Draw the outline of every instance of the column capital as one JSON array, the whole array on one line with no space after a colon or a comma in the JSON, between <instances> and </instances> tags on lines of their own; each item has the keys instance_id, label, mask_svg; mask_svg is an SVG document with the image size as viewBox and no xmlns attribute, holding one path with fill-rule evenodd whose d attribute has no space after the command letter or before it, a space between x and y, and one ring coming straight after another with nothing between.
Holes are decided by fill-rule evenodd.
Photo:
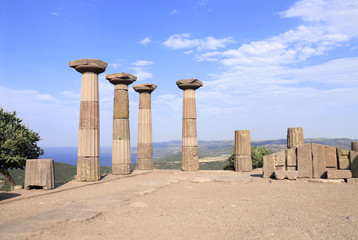
<instances>
[{"instance_id":1,"label":"column capital","mask_svg":"<svg viewBox=\"0 0 358 240\"><path fill-rule=\"evenodd\" d=\"M150 93L154 91L157 87L157 85L148 83L144 83L146 84L138 84L133 86L133 88L136 92L141 93L146 92Z\"/></svg>"},{"instance_id":2,"label":"column capital","mask_svg":"<svg viewBox=\"0 0 358 240\"><path fill-rule=\"evenodd\" d=\"M106 79L110 81L109 82L115 85L120 84L129 85L133 83L133 82L137 80L137 77L131 74L127 73L115 73L113 74L108 74L106 75Z\"/></svg>"},{"instance_id":3,"label":"column capital","mask_svg":"<svg viewBox=\"0 0 358 240\"><path fill-rule=\"evenodd\" d=\"M184 90L188 89L192 89L195 90L203 86L203 84L200 80L196 79L181 79L183 80L178 80L176 83L180 89Z\"/></svg>"},{"instance_id":4,"label":"column capital","mask_svg":"<svg viewBox=\"0 0 358 240\"><path fill-rule=\"evenodd\" d=\"M108 64L107 63L97 59L78 59L80 60L76 60L70 61L69 66L76 69L76 71L81 72L79 73L92 72L98 74L103 73L105 70Z\"/></svg>"}]
</instances>

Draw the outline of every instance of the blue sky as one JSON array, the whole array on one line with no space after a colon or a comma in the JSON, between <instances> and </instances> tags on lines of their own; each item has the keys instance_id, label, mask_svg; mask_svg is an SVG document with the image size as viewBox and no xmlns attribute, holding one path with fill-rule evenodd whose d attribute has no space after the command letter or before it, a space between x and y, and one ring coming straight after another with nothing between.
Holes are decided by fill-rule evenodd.
<instances>
[{"instance_id":1,"label":"blue sky","mask_svg":"<svg viewBox=\"0 0 358 240\"><path fill-rule=\"evenodd\" d=\"M78 132L81 74L68 67L68 61L85 58L96 58L109 63L107 70L99 76L101 146L111 146L112 134L113 86L105 78L105 74L127 72L138 76L136 84L153 83L159 86L152 94L153 142L181 139L182 91L174 84L178 79L199 78L205 85L197 91L198 140L229 140L234 138L234 129L249 129L253 140L286 138L287 127L303 127L305 137L337 137L358 138L358 93L358 1L351 0L172 0L141 1L137 0L70 0L2 0L0 7L0 106L7 110L16 110L20 118L33 129L40 132L42 146L77 146ZM130 88L131 145L135 147L137 139L138 94Z\"/></svg>"}]
</instances>

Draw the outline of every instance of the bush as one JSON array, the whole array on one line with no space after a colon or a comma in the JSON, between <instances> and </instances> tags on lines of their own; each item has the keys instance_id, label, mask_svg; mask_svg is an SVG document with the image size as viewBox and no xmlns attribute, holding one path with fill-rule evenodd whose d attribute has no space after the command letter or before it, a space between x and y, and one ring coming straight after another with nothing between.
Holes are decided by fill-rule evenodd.
<instances>
[{"instance_id":1,"label":"bush","mask_svg":"<svg viewBox=\"0 0 358 240\"><path fill-rule=\"evenodd\" d=\"M252 165L253 169L258 168L262 168L263 164L263 156L273 153L274 152L266 147L251 146L251 153ZM226 161L223 168L225 170L235 170L234 165L234 159L235 155L234 150L231 155Z\"/></svg>"}]
</instances>

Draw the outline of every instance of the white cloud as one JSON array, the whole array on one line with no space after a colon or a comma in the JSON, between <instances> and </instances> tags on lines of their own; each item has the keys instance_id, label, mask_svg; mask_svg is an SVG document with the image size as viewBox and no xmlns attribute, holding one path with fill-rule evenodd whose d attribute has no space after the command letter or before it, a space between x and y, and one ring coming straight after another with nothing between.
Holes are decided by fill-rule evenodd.
<instances>
[{"instance_id":1,"label":"white cloud","mask_svg":"<svg viewBox=\"0 0 358 240\"><path fill-rule=\"evenodd\" d=\"M176 14L178 11L175 9L171 11L170 14Z\"/></svg>"},{"instance_id":2,"label":"white cloud","mask_svg":"<svg viewBox=\"0 0 358 240\"><path fill-rule=\"evenodd\" d=\"M175 34L169 37L163 44L165 46L172 49L187 49L194 48L198 50L215 50L219 48L225 48L227 44L236 42L231 38L233 37L228 37L220 39L217 39L213 37L207 37L203 39L192 39L190 33L185 33L181 34Z\"/></svg>"},{"instance_id":3,"label":"white cloud","mask_svg":"<svg viewBox=\"0 0 358 240\"><path fill-rule=\"evenodd\" d=\"M139 60L133 63L132 64L136 66L146 66L151 65L154 63L151 61L143 60Z\"/></svg>"},{"instance_id":4,"label":"white cloud","mask_svg":"<svg viewBox=\"0 0 358 240\"><path fill-rule=\"evenodd\" d=\"M198 8L202 7L205 7L207 4L208 0L198 0L196 3L196 7L200 7Z\"/></svg>"},{"instance_id":5,"label":"white cloud","mask_svg":"<svg viewBox=\"0 0 358 240\"><path fill-rule=\"evenodd\" d=\"M59 93L61 94L60 95L70 98L76 99L80 99L80 93L76 93L72 91L63 91Z\"/></svg>"},{"instance_id":6,"label":"white cloud","mask_svg":"<svg viewBox=\"0 0 358 240\"><path fill-rule=\"evenodd\" d=\"M148 37L145 38L138 42L141 43L139 44L145 45L151 42L151 39Z\"/></svg>"},{"instance_id":7,"label":"white cloud","mask_svg":"<svg viewBox=\"0 0 358 240\"><path fill-rule=\"evenodd\" d=\"M118 68L118 67L122 65L118 63L112 63L108 65L110 66L110 67L114 69Z\"/></svg>"},{"instance_id":8,"label":"white cloud","mask_svg":"<svg viewBox=\"0 0 358 240\"><path fill-rule=\"evenodd\" d=\"M59 13L55 12L51 12L51 15L55 16L59 16Z\"/></svg>"}]
</instances>

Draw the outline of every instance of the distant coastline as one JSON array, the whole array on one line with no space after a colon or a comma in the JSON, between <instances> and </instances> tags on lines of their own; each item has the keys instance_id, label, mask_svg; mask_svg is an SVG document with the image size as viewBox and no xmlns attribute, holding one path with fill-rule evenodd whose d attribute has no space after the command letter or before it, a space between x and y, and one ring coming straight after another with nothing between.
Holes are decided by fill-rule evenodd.
<instances>
[{"instance_id":1,"label":"distant coastline","mask_svg":"<svg viewBox=\"0 0 358 240\"><path fill-rule=\"evenodd\" d=\"M44 154L39 158L46 159L53 159L55 162L59 162L73 165L77 165L77 147L44 147ZM100 165L103 166L111 167L112 165L112 156L110 148L104 148L100 150ZM136 163L137 154L132 152L131 157L131 163Z\"/></svg>"}]
</instances>

